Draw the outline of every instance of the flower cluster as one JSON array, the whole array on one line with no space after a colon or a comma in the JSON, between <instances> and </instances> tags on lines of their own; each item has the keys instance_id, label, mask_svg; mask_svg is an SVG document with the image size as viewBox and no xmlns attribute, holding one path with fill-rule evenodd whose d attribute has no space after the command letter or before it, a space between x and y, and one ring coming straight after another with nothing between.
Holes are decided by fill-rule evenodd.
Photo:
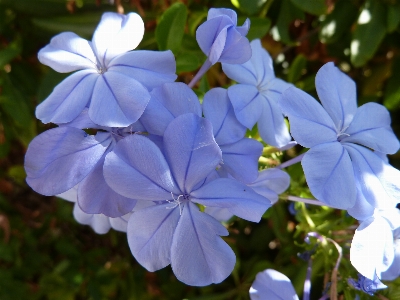
<instances>
[{"instance_id":1,"label":"flower cluster","mask_svg":"<svg viewBox=\"0 0 400 300\"><path fill-rule=\"evenodd\" d=\"M223 215L230 217L234 215L257 223L263 214L289 185L289 176L281 170L267 170L258 174L258 163L263 147L259 141L245 137L246 127L237 120L226 89L213 88L205 95L202 107L196 94L184 83L175 82L175 61L171 51L130 51L138 45L143 35L143 22L137 14L122 15L106 12L95 32L91 43L71 33L61 33L39 52L39 60L59 72L76 71L57 86L47 99L37 107L36 116L44 122L52 122L58 125L35 138L28 147L25 163L28 184L36 191L44 195L58 195L75 203L74 216L80 223L89 224L99 233L105 233L111 228L126 232L131 252L140 264L152 272L170 264L177 278L187 284L200 286L221 282L232 272L235 264L235 253L221 237L228 235L228 231L217 219ZM213 39L199 27L199 45L210 44L209 57L219 56L215 60L236 63L246 62L251 56L250 44L245 37L249 24L235 28L236 13L226 9L210 10L209 19L203 26L214 28L217 21L220 25L218 38ZM246 48L247 54L235 50L237 44ZM220 44L224 38L227 42L224 48Z\"/></svg>"},{"instance_id":2,"label":"flower cluster","mask_svg":"<svg viewBox=\"0 0 400 300\"><path fill-rule=\"evenodd\" d=\"M281 168L259 169L258 161L263 151L262 141L283 151L297 144L310 149L292 162L301 161L310 191L321 204L345 210L362 222L354 237L351 253L351 260L356 269L368 279L393 279L399 276L399 216L395 208L400 198L400 172L389 165L386 156L399 150L399 143L390 126L390 116L384 107L375 103L369 103L357 108L355 83L331 63L324 65L317 74L316 85L322 106L310 96L299 89L275 77L272 59L259 40L248 41L249 20L237 27L237 14L229 9L210 9L207 20L197 30L197 42L208 59L189 85L177 81L175 58L171 51L131 51L138 46L144 33L144 21L136 14L105 13L90 42L70 32L61 33L39 52L39 60L59 72L75 72L57 86L37 108L36 117L45 123L52 122L58 126L39 135L29 145L25 160L27 183L37 192L47 196L57 195L75 203L74 215L78 222L91 225L97 233L105 233L111 228L126 232L130 250L138 262L151 272L170 265L177 278L188 285L202 286L223 281L235 267L235 254L221 236L228 236L228 230L220 222L235 216L257 223L266 211L289 186L290 178ZM275 271L269 269L257 277L251 296L254 300L263 293L272 299L298 299L288 279ZM192 88L209 67L220 61L225 74L237 83L226 89L218 87L210 89L200 101ZM375 249L374 258L368 266L362 263L373 243L364 237L384 231L383 246ZM257 124L260 139L249 138L246 132ZM280 296L272 283L275 279L281 282ZM290 135L284 117L289 117Z\"/></svg>"}]
</instances>

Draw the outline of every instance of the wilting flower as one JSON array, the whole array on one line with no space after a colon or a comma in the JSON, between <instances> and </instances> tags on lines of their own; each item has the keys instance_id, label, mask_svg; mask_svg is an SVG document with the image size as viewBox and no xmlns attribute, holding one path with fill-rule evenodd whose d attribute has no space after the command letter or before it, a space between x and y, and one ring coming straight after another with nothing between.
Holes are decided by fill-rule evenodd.
<instances>
[{"instance_id":1,"label":"wilting flower","mask_svg":"<svg viewBox=\"0 0 400 300\"><path fill-rule=\"evenodd\" d=\"M52 38L51 43L39 51L38 57L41 62L51 67L58 72L66 73L76 71L57 86L47 99L36 108L36 115L42 122L65 123L72 122L86 107L91 120L98 125L112 127L125 127L137 121L142 114L150 98L149 90L166 82L171 82L176 79L175 70L175 60L171 51L129 51L137 47L144 34L144 25L140 16L135 13L124 15L113 13L104 13L91 42L83 39L71 32L63 32Z\"/></svg>"},{"instance_id":2,"label":"wilting flower","mask_svg":"<svg viewBox=\"0 0 400 300\"><path fill-rule=\"evenodd\" d=\"M283 98L279 103L285 115L289 117L291 134L299 144L310 149L303 157L302 164L310 190L317 199L331 206L342 209L348 209L349 213L359 219L367 218L372 214L375 207L386 208L394 206L400 196L400 184L398 180L400 172L389 165L382 154L394 154L399 148L399 143L390 126L390 116L386 108L376 103L368 103L357 108L355 83L331 63L327 63L318 72L316 78L316 87L322 106L310 96L304 92L294 87L288 88L283 94Z\"/></svg>"},{"instance_id":3,"label":"wilting flower","mask_svg":"<svg viewBox=\"0 0 400 300\"><path fill-rule=\"evenodd\" d=\"M235 264L235 256L232 250L220 237L228 234L227 229L211 216L201 211L196 204L213 207L223 207L239 217L252 221L259 221L265 210L271 206L270 201L259 195L243 184L235 180L226 178L215 178L213 174L222 157L221 151L214 139L211 122L194 114L190 113L179 116L169 124L164 133L162 151L145 136L133 135L120 141L106 157L104 168L105 179L114 190L125 197L149 201L155 201L159 204L135 212L129 220L127 233L130 249L136 260L151 272L171 264L173 271L179 280L190 285L202 286L222 282L232 271Z\"/></svg>"},{"instance_id":4,"label":"wilting flower","mask_svg":"<svg viewBox=\"0 0 400 300\"><path fill-rule=\"evenodd\" d=\"M252 55L251 59L243 64L222 64L224 73L230 78L239 83L228 88L228 94L238 120L250 130L257 122L259 135L268 144L281 148L288 144L291 139L288 129L284 121L284 117L278 103L282 96L282 92L292 85L275 77L272 59L266 50L262 48L261 42L257 39L250 43L252 50Z\"/></svg>"},{"instance_id":5,"label":"wilting flower","mask_svg":"<svg viewBox=\"0 0 400 300\"><path fill-rule=\"evenodd\" d=\"M353 278L348 279L348 283L352 286L357 290L359 290L371 296L375 295L374 294L377 290L386 288L387 286L382 283L377 277L373 280L369 279L364 276L360 274L358 274L358 279L356 282Z\"/></svg>"},{"instance_id":6,"label":"wilting flower","mask_svg":"<svg viewBox=\"0 0 400 300\"><path fill-rule=\"evenodd\" d=\"M201 50L207 55L209 63L214 64L218 62L234 64L240 64L245 62L251 58L251 50L249 42L245 36L247 35L250 25L249 19L246 19L245 23L241 26L237 26L237 17L236 12L230 9L222 8L217 9L211 8L208 13L207 21L199 26L196 32L196 38Z\"/></svg>"}]
</instances>

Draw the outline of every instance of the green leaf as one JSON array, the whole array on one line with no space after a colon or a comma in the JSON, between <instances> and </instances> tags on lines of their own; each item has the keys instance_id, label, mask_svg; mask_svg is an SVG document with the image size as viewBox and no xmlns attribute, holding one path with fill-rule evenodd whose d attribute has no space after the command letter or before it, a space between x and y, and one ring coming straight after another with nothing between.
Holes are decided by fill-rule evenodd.
<instances>
[{"instance_id":1,"label":"green leaf","mask_svg":"<svg viewBox=\"0 0 400 300\"><path fill-rule=\"evenodd\" d=\"M10 7L15 10L21 12L25 14L37 16L47 16L64 13L68 13L65 0L35 0L33 5L33 0L1 0L0 3Z\"/></svg>"},{"instance_id":2,"label":"green leaf","mask_svg":"<svg viewBox=\"0 0 400 300\"><path fill-rule=\"evenodd\" d=\"M294 42L290 36L289 29L290 24L295 20L298 19L304 20L304 13L295 6L294 6L290 0L282 0L277 22L276 27L277 31L273 33L275 40L281 41L287 44L291 44Z\"/></svg>"},{"instance_id":3,"label":"green leaf","mask_svg":"<svg viewBox=\"0 0 400 300\"><path fill-rule=\"evenodd\" d=\"M8 169L8 177L12 178L14 181L21 185L24 185L25 183L26 175L25 170L23 165L14 165Z\"/></svg>"},{"instance_id":4,"label":"green leaf","mask_svg":"<svg viewBox=\"0 0 400 300\"><path fill-rule=\"evenodd\" d=\"M194 36L195 36L196 31L198 26L207 18L207 11L205 10L203 11L191 11L191 12L188 18L188 23L189 33Z\"/></svg>"},{"instance_id":5,"label":"green leaf","mask_svg":"<svg viewBox=\"0 0 400 300\"><path fill-rule=\"evenodd\" d=\"M322 43L332 43L338 40L344 33L348 32L349 29L355 21L357 17L358 11L357 7L353 3L352 1L344 0L339 0L335 5L335 7L331 14L329 14L326 18L321 24L321 29L319 35L319 37Z\"/></svg>"},{"instance_id":6,"label":"green leaf","mask_svg":"<svg viewBox=\"0 0 400 300\"><path fill-rule=\"evenodd\" d=\"M34 18L32 21L35 26L39 29L45 30L50 33L58 33L66 31L71 31L77 34L82 37L89 39L91 38L94 31L101 18L101 12L89 12L91 13L76 14L64 16L55 17L51 18Z\"/></svg>"},{"instance_id":7,"label":"green leaf","mask_svg":"<svg viewBox=\"0 0 400 300\"><path fill-rule=\"evenodd\" d=\"M305 56L301 54L298 54L292 63L289 69L288 76L288 82L293 83L294 83L299 80L302 75L303 70L306 68L307 60Z\"/></svg>"},{"instance_id":8,"label":"green leaf","mask_svg":"<svg viewBox=\"0 0 400 300\"><path fill-rule=\"evenodd\" d=\"M39 102L41 102L47 98L56 86L70 74L60 73L59 73L49 68L49 70L44 77L43 77L38 89L37 97Z\"/></svg>"},{"instance_id":9,"label":"green leaf","mask_svg":"<svg viewBox=\"0 0 400 300\"><path fill-rule=\"evenodd\" d=\"M19 138L26 146L30 141L36 134L36 129L34 125L34 118L32 113L27 103L27 100L12 83L7 74L2 73L2 93L0 96L0 108L7 117L11 119L19 133L18 134Z\"/></svg>"},{"instance_id":10,"label":"green leaf","mask_svg":"<svg viewBox=\"0 0 400 300\"><path fill-rule=\"evenodd\" d=\"M187 9L185 5L181 3L175 3L165 11L160 20L156 28L155 35L159 50L170 50L175 53L180 49L182 42L187 16Z\"/></svg>"},{"instance_id":11,"label":"green leaf","mask_svg":"<svg viewBox=\"0 0 400 300\"><path fill-rule=\"evenodd\" d=\"M384 5L378 0L367 0L363 8L362 9L357 22L357 26L353 34L351 45L351 61L354 66L358 67L362 66L373 57L386 34L386 11Z\"/></svg>"},{"instance_id":12,"label":"green leaf","mask_svg":"<svg viewBox=\"0 0 400 300\"><path fill-rule=\"evenodd\" d=\"M264 37L268 32L271 26L271 20L267 18L251 17L250 18L250 28L248 33L246 37L251 41L255 39L258 39ZM239 25L243 24L246 19L247 18L241 17L237 20Z\"/></svg>"},{"instance_id":13,"label":"green leaf","mask_svg":"<svg viewBox=\"0 0 400 300\"><path fill-rule=\"evenodd\" d=\"M182 72L189 72L193 71L197 69L201 66L202 62L200 59L203 56L193 53L180 53L176 58L176 64L177 72L178 74Z\"/></svg>"},{"instance_id":14,"label":"green leaf","mask_svg":"<svg viewBox=\"0 0 400 300\"><path fill-rule=\"evenodd\" d=\"M6 49L0 50L0 69L3 69L5 65L12 61L13 59L21 53L21 46L19 41L18 40L16 41L11 43Z\"/></svg>"},{"instance_id":15,"label":"green leaf","mask_svg":"<svg viewBox=\"0 0 400 300\"><path fill-rule=\"evenodd\" d=\"M392 75L388 81L385 92L384 96L384 100L383 103L386 108L390 110L400 109L400 87L399 83L400 79L400 60L399 58L394 61L394 62L392 66Z\"/></svg>"},{"instance_id":16,"label":"green leaf","mask_svg":"<svg viewBox=\"0 0 400 300\"><path fill-rule=\"evenodd\" d=\"M327 9L326 0L291 0L292 3L305 12L315 15L321 15L326 13Z\"/></svg>"},{"instance_id":17,"label":"green leaf","mask_svg":"<svg viewBox=\"0 0 400 300\"><path fill-rule=\"evenodd\" d=\"M258 13L262 7L268 0L257 0L259 1L251 0L231 0L231 3L237 8L241 10L245 13L249 15L253 15Z\"/></svg>"},{"instance_id":18,"label":"green leaf","mask_svg":"<svg viewBox=\"0 0 400 300\"><path fill-rule=\"evenodd\" d=\"M387 31L389 32L393 32L399 26L400 22L400 3L395 3L397 4L389 5L387 7Z\"/></svg>"}]
</instances>

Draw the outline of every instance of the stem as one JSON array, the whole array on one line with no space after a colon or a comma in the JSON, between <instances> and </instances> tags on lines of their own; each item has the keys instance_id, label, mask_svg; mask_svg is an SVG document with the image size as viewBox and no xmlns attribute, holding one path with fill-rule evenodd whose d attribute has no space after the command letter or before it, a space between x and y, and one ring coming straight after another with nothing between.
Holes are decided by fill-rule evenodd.
<instances>
[{"instance_id":1,"label":"stem","mask_svg":"<svg viewBox=\"0 0 400 300\"><path fill-rule=\"evenodd\" d=\"M281 169L285 168L294 164L300 162L305 154L306 153L303 153L298 156L291 159L283 163L276 167L276 168Z\"/></svg>"},{"instance_id":2,"label":"stem","mask_svg":"<svg viewBox=\"0 0 400 300\"><path fill-rule=\"evenodd\" d=\"M330 290L330 299L333 300L337 300L337 276L340 263L340 262L342 258L342 249L338 243L337 243L333 240L329 238L326 239L335 245L339 255L336 263L334 268L332 272L331 281L332 282Z\"/></svg>"},{"instance_id":3,"label":"stem","mask_svg":"<svg viewBox=\"0 0 400 300\"><path fill-rule=\"evenodd\" d=\"M193 78L188 85L190 88L194 88L193 87L201 78L210 68L212 65L208 58L206 60L197 73Z\"/></svg>"},{"instance_id":4,"label":"stem","mask_svg":"<svg viewBox=\"0 0 400 300\"><path fill-rule=\"evenodd\" d=\"M312 262L312 261L311 257L308 262L307 272L306 279L304 283L303 298L303 300L308 300L310 299L311 281Z\"/></svg>"},{"instance_id":5,"label":"stem","mask_svg":"<svg viewBox=\"0 0 400 300\"><path fill-rule=\"evenodd\" d=\"M290 195L284 198L291 201L300 202L302 202L308 204L331 207L331 206L328 205L317 200L310 199L306 198L302 198L294 196L290 196Z\"/></svg>"}]
</instances>

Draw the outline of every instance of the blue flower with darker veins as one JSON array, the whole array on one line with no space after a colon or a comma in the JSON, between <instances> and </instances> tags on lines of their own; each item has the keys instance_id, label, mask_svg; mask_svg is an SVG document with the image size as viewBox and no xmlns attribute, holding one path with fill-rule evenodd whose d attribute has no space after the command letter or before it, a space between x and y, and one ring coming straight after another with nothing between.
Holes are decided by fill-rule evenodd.
<instances>
[{"instance_id":1,"label":"blue flower with darker veins","mask_svg":"<svg viewBox=\"0 0 400 300\"><path fill-rule=\"evenodd\" d=\"M176 78L175 72L176 68L174 56L171 51L130 51L138 46L144 34L144 23L138 14L132 13L125 15L114 13L104 13L100 22L94 33L92 41L88 41L71 32L63 32L52 38L51 43L39 51L38 56L40 62L51 67L57 72L66 73L77 71L60 83L47 98L36 108L36 117L45 123L68 123L75 119L87 107L90 120L99 125L111 127L125 127L137 121L142 114L150 98L149 90L154 88L166 82L173 82Z\"/></svg>"},{"instance_id":2,"label":"blue flower with darker veins","mask_svg":"<svg viewBox=\"0 0 400 300\"><path fill-rule=\"evenodd\" d=\"M316 87L322 106L306 93L292 86L283 92L283 97L279 104L284 114L290 119L290 131L294 139L301 145L310 149L304 156L301 162L311 192L317 199L335 208L346 209L354 217L360 220L367 218L373 214L375 208L387 208L395 206L400 196L400 171L389 165L383 155L388 154L394 154L399 148L399 143L390 126L391 121L389 113L385 107L376 103L367 103L357 109L355 83L331 63L326 63L318 72L316 76Z\"/></svg>"},{"instance_id":3,"label":"blue flower with darker veins","mask_svg":"<svg viewBox=\"0 0 400 300\"><path fill-rule=\"evenodd\" d=\"M139 135L132 135L120 141L106 157L104 167L104 177L109 186L124 197L147 201L154 201L158 204L134 212L128 223L127 233L129 245L133 255L148 271L156 271L170 264L174 273L179 280L189 285L202 286L222 282L232 271L235 264L235 256L233 250L219 237L228 235L227 229L218 221L206 213L201 211L198 206L227 208L231 213L250 221L259 221L265 210L271 206L271 202L245 185L235 180L227 178L214 178L215 170L222 158L221 150L215 142L211 122L192 113L177 116L167 127L164 133L162 150L147 138Z\"/></svg>"},{"instance_id":4,"label":"blue flower with darker veins","mask_svg":"<svg viewBox=\"0 0 400 300\"><path fill-rule=\"evenodd\" d=\"M275 77L272 59L267 51L263 48L259 39L255 39L250 43L252 50L252 55L251 59L243 64L235 64L237 65L223 63L222 66L225 75L239 83L228 88L228 92L229 98L233 106L236 116L240 123L250 129L257 123L260 136L266 143L279 148L286 146L291 139L288 129L284 121L284 117L278 103L282 96L282 92L292 85L280 79Z\"/></svg>"}]
</instances>

